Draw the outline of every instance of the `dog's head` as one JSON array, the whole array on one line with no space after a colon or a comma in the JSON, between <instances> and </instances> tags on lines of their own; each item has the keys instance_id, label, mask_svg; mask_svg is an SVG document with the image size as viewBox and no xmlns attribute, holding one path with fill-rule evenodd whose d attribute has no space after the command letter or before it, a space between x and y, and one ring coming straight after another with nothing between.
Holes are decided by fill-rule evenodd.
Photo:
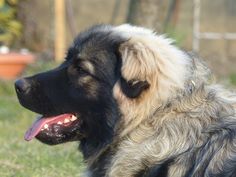
<instances>
[{"instance_id":1,"label":"dog's head","mask_svg":"<svg viewBox=\"0 0 236 177\"><path fill-rule=\"evenodd\" d=\"M131 128L135 126L145 117L153 111L161 101L168 98L172 90L183 87L186 62L182 53L170 44L170 41L156 35L151 31L146 29L124 25L116 27L104 25L99 25L81 33L75 40L73 44L69 49L64 62L58 67L52 70L29 77L18 80L15 84L17 95L21 104L28 109L42 115L33 124L25 134L25 139L30 140L35 137L41 141L48 144L57 144L77 140L81 141L81 146L88 155L93 148L96 149L111 142L118 122L122 122L126 129L129 123L133 121Z\"/></svg>"}]
</instances>

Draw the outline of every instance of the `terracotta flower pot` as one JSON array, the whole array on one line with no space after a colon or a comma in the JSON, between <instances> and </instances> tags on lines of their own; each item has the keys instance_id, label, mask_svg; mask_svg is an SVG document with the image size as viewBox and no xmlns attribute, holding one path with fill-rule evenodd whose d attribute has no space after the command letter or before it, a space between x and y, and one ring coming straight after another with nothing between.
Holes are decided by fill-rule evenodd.
<instances>
[{"instance_id":1,"label":"terracotta flower pot","mask_svg":"<svg viewBox=\"0 0 236 177\"><path fill-rule=\"evenodd\" d=\"M33 62L35 57L31 54L24 54L11 52L11 53L4 54L0 54L0 78L3 79L13 79L15 78L22 72L26 65Z\"/></svg>"}]
</instances>

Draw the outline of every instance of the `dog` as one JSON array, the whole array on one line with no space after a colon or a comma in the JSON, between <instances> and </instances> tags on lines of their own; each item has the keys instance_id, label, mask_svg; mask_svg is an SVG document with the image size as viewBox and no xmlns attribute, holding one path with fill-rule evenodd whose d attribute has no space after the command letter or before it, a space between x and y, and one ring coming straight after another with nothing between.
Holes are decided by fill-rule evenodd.
<instances>
[{"instance_id":1,"label":"dog","mask_svg":"<svg viewBox=\"0 0 236 177\"><path fill-rule=\"evenodd\" d=\"M96 25L79 34L69 49L63 63L55 69L17 80L15 84L16 93L22 106L41 115L33 124L25 134L25 139L29 141L35 137L41 142L52 145L73 141L79 141L79 148L83 155L87 168L83 176L92 177L236 177L236 94L211 82L211 71L201 59L193 54L185 52L173 45L173 41L148 29L125 24L120 26Z\"/></svg>"}]
</instances>

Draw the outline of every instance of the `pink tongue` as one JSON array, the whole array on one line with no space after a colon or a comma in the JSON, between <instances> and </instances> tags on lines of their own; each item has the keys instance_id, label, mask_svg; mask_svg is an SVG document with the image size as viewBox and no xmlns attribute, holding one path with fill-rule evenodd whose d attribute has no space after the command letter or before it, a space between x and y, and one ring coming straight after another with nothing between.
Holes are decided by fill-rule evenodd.
<instances>
[{"instance_id":1,"label":"pink tongue","mask_svg":"<svg viewBox=\"0 0 236 177\"><path fill-rule=\"evenodd\" d=\"M66 118L70 118L73 114L63 114L61 115L60 115L52 117L44 117L46 118L42 117L38 118L33 124L27 131L25 134L24 139L27 141L29 141L33 139L40 131L44 126L46 124L50 124L57 123L59 121L64 122L62 121Z\"/></svg>"}]
</instances>

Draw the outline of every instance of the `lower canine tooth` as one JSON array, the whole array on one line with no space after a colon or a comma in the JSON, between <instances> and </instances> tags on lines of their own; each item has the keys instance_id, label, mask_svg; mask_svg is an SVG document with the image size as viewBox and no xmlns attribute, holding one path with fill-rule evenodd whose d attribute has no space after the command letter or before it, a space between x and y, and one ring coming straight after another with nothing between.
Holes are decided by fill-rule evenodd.
<instances>
[{"instance_id":1,"label":"lower canine tooth","mask_svg":"<svg viewBox=\"0 0 236 177\"><path fill-rule=\"evenodd\" d=\"M73 115L72 116L70 120L73 121L77 119L77 117Z\"/></svg>"},{"instance_id":2,"label":"lower canine tooth","mask_svg":"<svg viewBox=\"0 0 236 177\"><path fill-rule=\"evenodd\" d=\"M61 125L63 123L60 121L56 123L59 124Z\"/></svg>"},{"instance_id":3,"label":"lower canine tooth","mask_svg":"<svg viewBox=\"0 0 236 177\"><path fill-rule=\"evenodd\" d=\"M71 121L69 119L65 119L64 122L65 123L67 123Z\"/></svg>"}]
</instances>

